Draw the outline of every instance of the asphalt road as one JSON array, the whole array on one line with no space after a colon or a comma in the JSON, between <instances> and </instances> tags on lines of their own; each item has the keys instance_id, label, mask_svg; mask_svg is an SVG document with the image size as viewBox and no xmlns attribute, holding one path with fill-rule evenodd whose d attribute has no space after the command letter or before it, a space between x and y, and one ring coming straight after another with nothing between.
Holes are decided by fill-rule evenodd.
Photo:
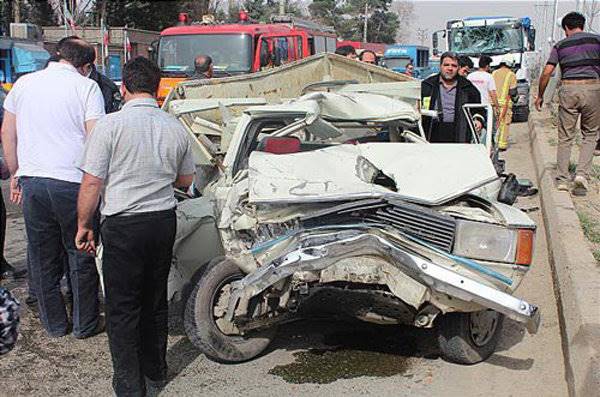
<instances>
[{"instance_id":1,"label":"asphalt road","mask_svg":"<svg viewBox=\"0 0 600 397\"><path fill-rule=\"evenodd\" d=\"M176 313L172 312L168 354L170 382L160 395L253 396L309 395L452 396L563 396L567 395L555 296L552 283L544 230L537 197L519 199L517 206L533 210L530 214L538 224L534 263L517 294L541 307L542 325L538 334L531 336L517 323L507 320L498 350L487 362L468 367L448 363L440 359L433 332L411 328L384 327L361 323L345 323L320 320L285 325L268 351L259 358L244 364L224 365L213 362L198 353L183 334L181 324ZM20 345L11 354L0 359L0 373L9 375L0 377L0 394L25 395L110 395L111 364L105 334L86 341L79 341L69 336L59 339L46 338L37 319L24 307ZM508 170L522 177L535 179L525 124L515 124L513 128L513 137L516 142L505 154ZM16 207L9 209L9 237L7 243L7 259L18 266L24 266L25 250L22 220ZM21 298L25 297L25 282L12 282L8 285Z\"/></svg>"}]
</instances>

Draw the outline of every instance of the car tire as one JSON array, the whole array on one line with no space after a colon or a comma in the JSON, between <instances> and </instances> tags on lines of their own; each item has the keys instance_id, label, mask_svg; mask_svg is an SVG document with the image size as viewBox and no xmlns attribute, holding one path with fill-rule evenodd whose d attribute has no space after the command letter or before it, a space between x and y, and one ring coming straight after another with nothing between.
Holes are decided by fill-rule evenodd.
<instances>
[{"instance_id":1,"label":"car tire","mask_svg":"<svg viewBox=\"0 0 600 397\"><path fill-rule=\"evenodd\" d=\"M244 336L226 334L218 327L214 309L220 296L229 284L244 277L244 274L233 261L217 257L206 266L187 301L184 317L185 332L192 343L196 347L211 360L223 363L237 363L250 360L261 354L268 346L276 334L276 327L254 332Z\"/></svg>"},{"instance_id":2,"label":"car tire","mask_svg":"<svg viewBox=\"0 0 600 397\"><path fill-rule=\"evenodd\" d=\"M484 311L468 313L449 313L440 318L438 325L438 341L442 357L447 361L459 364L470 365L484 361L494 353L500 337L501 333L504 316L501 314L492 310L484 310Z\"/></svg>"}]
</instances>

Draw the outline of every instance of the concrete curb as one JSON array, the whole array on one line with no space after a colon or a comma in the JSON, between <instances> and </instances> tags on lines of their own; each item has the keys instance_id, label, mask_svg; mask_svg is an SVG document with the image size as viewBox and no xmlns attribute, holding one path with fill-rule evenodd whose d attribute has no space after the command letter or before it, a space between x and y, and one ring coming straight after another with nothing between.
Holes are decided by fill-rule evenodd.
<instances>
[{"instance_id":1,"label":"concrete curb","mask_svg":"<svg viewBox=\"0 0 600 397\"><path fill-rule=\"evenodd\" d=\"M560 192L555 189L553 172L555 168L556 150L548 142L548 138L557 136L554 129L551 134L545 133L541 120L551 116L547 113L532 113L529 120L530 143L541 195L542 214L545 223L551 267L553 271L554 288L557 299L564 359L566 371L565 375L569 389L569 396L596 396L600 386L600 268L593 256L584 235L572 200L568 192Z\"/></svg>"}]
</instances>

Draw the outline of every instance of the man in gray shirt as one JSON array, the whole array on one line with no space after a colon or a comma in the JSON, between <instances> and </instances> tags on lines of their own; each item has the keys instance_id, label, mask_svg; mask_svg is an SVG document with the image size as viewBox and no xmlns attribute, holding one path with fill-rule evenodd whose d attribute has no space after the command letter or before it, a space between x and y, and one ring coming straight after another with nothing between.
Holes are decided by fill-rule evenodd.
<instances>
[{"instance_id":1,"label":"man in gray shirt","mask_svg":"<svg viewBox=\"0 0 600 397\"><path fill-rule=\"evenodd\" d=\"M106 296L107 329L114 370L113 387L117 396L145 396L145 378L152 382L165 382L167 375L166 353L167 339L167 283L176 229L174 186L186 188L191 184L195 168L192 156L191 141L185 130L176 119L159 109L155 97L161 76L157 66L145 58L139 57L124 65L123 75L124 99L126 103L121 111L108 115L99 121L86 143L80 168L84 173L78 201L78 228L76 243L80 251L95 252L95 238L91 224L94 211L102 194L101 213L105 218L100 230L104 247L103 273Z\"/></svg>"},{"instance_id":2,"label":"man in gray shirt","mask_svg":"<svg viewBox=\"0 0 600 397\"><path fill-rule=\"evenodd\" d=\"M598 136L600 131L600 35L584 32L585 18L581 13L571 12L562 19L562 26L567 37L554 45L539 81L539 92L535 102L536 110L541 111L545 91L557 64L561 70L561 85L559 91L557 166L558 170L557 181L557 189L567 191L571 188L572 194L582 196L587 194L594 151L597 147ZM577 134L577 125L579 118L583 139L580 148L576 174L571 187L569 167L571 155L571 149Z\"/></svg>"}]
</instances>

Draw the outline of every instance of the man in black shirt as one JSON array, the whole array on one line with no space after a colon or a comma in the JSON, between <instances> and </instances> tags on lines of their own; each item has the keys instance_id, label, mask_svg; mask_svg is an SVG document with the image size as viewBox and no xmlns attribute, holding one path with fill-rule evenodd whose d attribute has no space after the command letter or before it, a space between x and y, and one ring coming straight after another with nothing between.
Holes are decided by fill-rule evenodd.
<instances>
[{"instance_id":1,"label":"man in black shirt","mask_svg":"<svg viewBox=\"0 0 600 397\"><path fill-rule=\"evenodd\" d=\"M119 110L121 103L121 95L119 89L115 83L110 79L108 77L97 71L96 67L93 65L91 65L91 71L88 77L93 80L97 83L102 93L104 99L105 109L106 114L108 114Z\"/></svg>"}]
</instances>

